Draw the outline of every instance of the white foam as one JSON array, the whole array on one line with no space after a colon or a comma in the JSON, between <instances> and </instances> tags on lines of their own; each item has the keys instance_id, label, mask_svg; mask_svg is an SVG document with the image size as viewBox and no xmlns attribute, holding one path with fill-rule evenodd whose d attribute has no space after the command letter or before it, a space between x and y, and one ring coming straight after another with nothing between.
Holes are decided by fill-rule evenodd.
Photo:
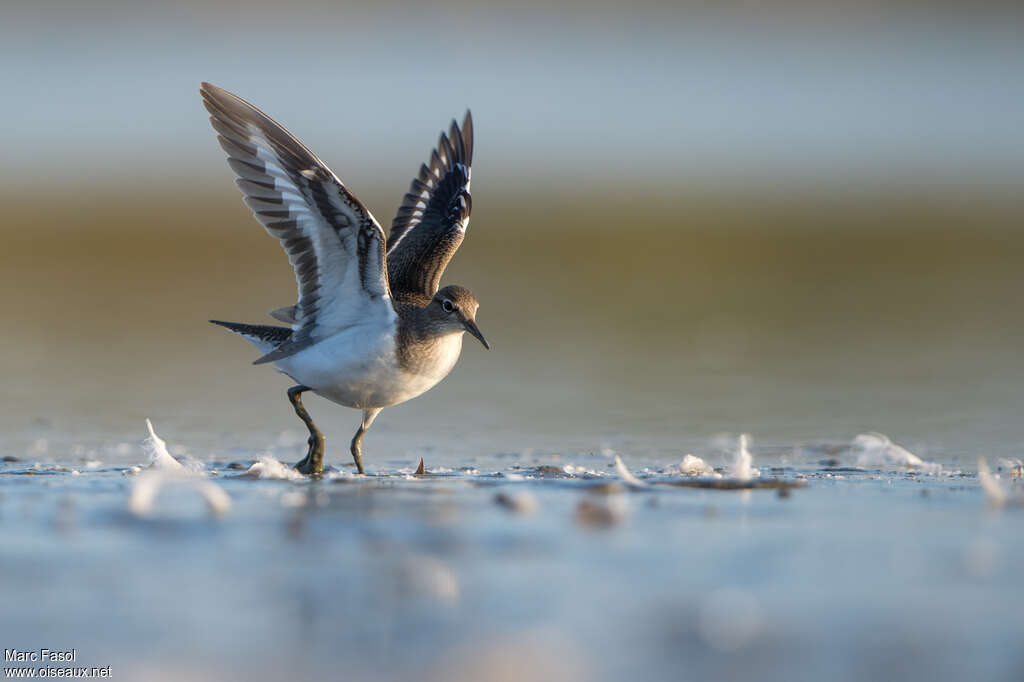
<instances>
[{"instance_id":1,"label":"white foam","mask_svg":"<svg viewBox=\"0 0 1024 682\"><path fill-rule=\"evenodd\" d=\"M268 455L260 457L260 460L252 464L248 470L242 474L242 476L261 479L271 479L296 481L305 479L305 475L292 467L287 465Z\"/></svg>"},{"instance_id":2,"label":"white foam","mask_svg":"<svg viewBox=\"0 0 1024 682\"><path fill-rule=\"evenodd\" d=\"M880 468L893 467L913 470L928 474L937 475L942 472L942 467L939 463L928 462L891 441L888 437L883 434L872 432L855 436L850 449L857 453L856 465L862 467L869 467Z\"/></svg>"},{"instance_id":3,"label":"white foam","mask_svg":"<svg viewBox=\"0 0 1024 682\"><path fill-rule=\"evenodd\" d=\"M741 434L739 438L738 448L735 456L729 468L730 472L737 480L746 481L760 476L760 471L752 466L753 458L748 448L749 442L749 434Z\"/></svg>"}]
</instances>

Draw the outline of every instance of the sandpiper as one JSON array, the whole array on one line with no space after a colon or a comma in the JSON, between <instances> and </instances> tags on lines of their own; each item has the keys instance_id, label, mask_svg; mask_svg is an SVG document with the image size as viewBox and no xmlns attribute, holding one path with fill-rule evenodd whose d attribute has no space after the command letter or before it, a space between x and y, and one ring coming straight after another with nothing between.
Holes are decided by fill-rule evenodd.
<instances>
[{"instance_id":1,"label":"sandpiper","mask_svg":"<svg viewBox=\"0 0 1024 682\"><path fill-rule=\"evenodd\" d=\"M468 332L489 348L474 319L480 304L470 290L453 284L439 289L440 277L464 238L471 211L470 182L473 143L473 122L468 110L461 127L453 120L404 196L388 237L371 213L322 161L279 124L241 98L207 82L199 90L246 204L269 234L280 240L295 272L298 288L298 303L271 311L270 316L290 326L254 325L210 320L246 338L264 354L254 364L270 363L298 383L286 392L295 412L309 430L307 455L294 466L304 474L322 474L325 439L302 404L301 395L307 390L344 406L362 410L362 421L351 443L351 453L360 474L364 472L361 444L367 430L382 409L414 398L436 385L452 370L461 352L463 332Z\"/></svg>"}]
</instances>

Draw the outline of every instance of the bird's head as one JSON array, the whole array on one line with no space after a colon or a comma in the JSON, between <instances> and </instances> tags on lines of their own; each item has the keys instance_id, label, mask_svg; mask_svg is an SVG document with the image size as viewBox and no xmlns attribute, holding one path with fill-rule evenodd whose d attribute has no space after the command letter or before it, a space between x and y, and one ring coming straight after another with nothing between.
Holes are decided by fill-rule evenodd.
<instances>
[{"instance_id":1,"label":"bird's head","mask_svg":"<svg viewBox=\"0 0 1024 682\"><path fill-rule=\"evenodd\" d=\"M476 324L475 319L479 304L472 292L465 288L455 285L449 285L439 290L434 296L427 308L430 316L443 330L449 333L466 331L479 340L484 347L489 349L489 346Z\"/></svg>"}]
</instances>

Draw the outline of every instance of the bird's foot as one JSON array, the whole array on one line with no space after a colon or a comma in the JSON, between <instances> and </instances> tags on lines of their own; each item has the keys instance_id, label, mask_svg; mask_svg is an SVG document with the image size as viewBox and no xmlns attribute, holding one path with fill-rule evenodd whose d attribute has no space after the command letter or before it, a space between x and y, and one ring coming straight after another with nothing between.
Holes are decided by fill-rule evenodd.
<instances>
[{"instance_id":1,"label":"bird's foot","mask_svg":"<svg viewBox=\"0 0 1024 682\"><path fill-rule=\"evenodd\" d=\"M294 465L295 469L304 474L317 477L322 476L323 470L324 444L323 438L315 438L311 436L308 440L309 448L307 454L303 459Z\"/></svg>"},{"instance_id":2,"label":"bird's foot","mask_svg":"<svg viewBox=\"0 0 1024 682\"><path fill-rule=\"evenodd\" d=\"M357 446L353 445L351 450L355 466L359 474L365 474L365 470L363 464L361 449Z\"/></svg>"}]
</instances>

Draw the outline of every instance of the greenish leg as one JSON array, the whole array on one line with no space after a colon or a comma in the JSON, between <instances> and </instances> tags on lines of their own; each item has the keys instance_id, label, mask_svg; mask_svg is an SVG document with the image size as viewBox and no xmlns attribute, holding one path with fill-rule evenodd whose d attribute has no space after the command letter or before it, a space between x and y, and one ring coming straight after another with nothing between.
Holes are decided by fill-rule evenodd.
<instances>
[{"instance_id":1,"label":"greenish leg","mask_svg":"<svg viewBox=\"0 0 1024 682\"><path fill-rule=\"evenodd\" d=\"M351 444L351 452L359 474L365 473L363 464L361 444L364 435L379 413L382 408L364 409L360 427L353 438Z\"/></svg>"},{"instance_id":2,"label":"greenish leg","mask_svg":"<svg viewBox=\"0 0 1024 682\"><path fill-rule=\"evenodd\" d=\"M324 447L325 440L323 435L316 426L302 402L301 393L310 390L308 386L299 385L288 389L288 397L297 415L304 423L309 431L308 443L309 447L305 457L293 467L304 474L316 476L322 475L323 469Z\"/></svg>"}]
</instances>

